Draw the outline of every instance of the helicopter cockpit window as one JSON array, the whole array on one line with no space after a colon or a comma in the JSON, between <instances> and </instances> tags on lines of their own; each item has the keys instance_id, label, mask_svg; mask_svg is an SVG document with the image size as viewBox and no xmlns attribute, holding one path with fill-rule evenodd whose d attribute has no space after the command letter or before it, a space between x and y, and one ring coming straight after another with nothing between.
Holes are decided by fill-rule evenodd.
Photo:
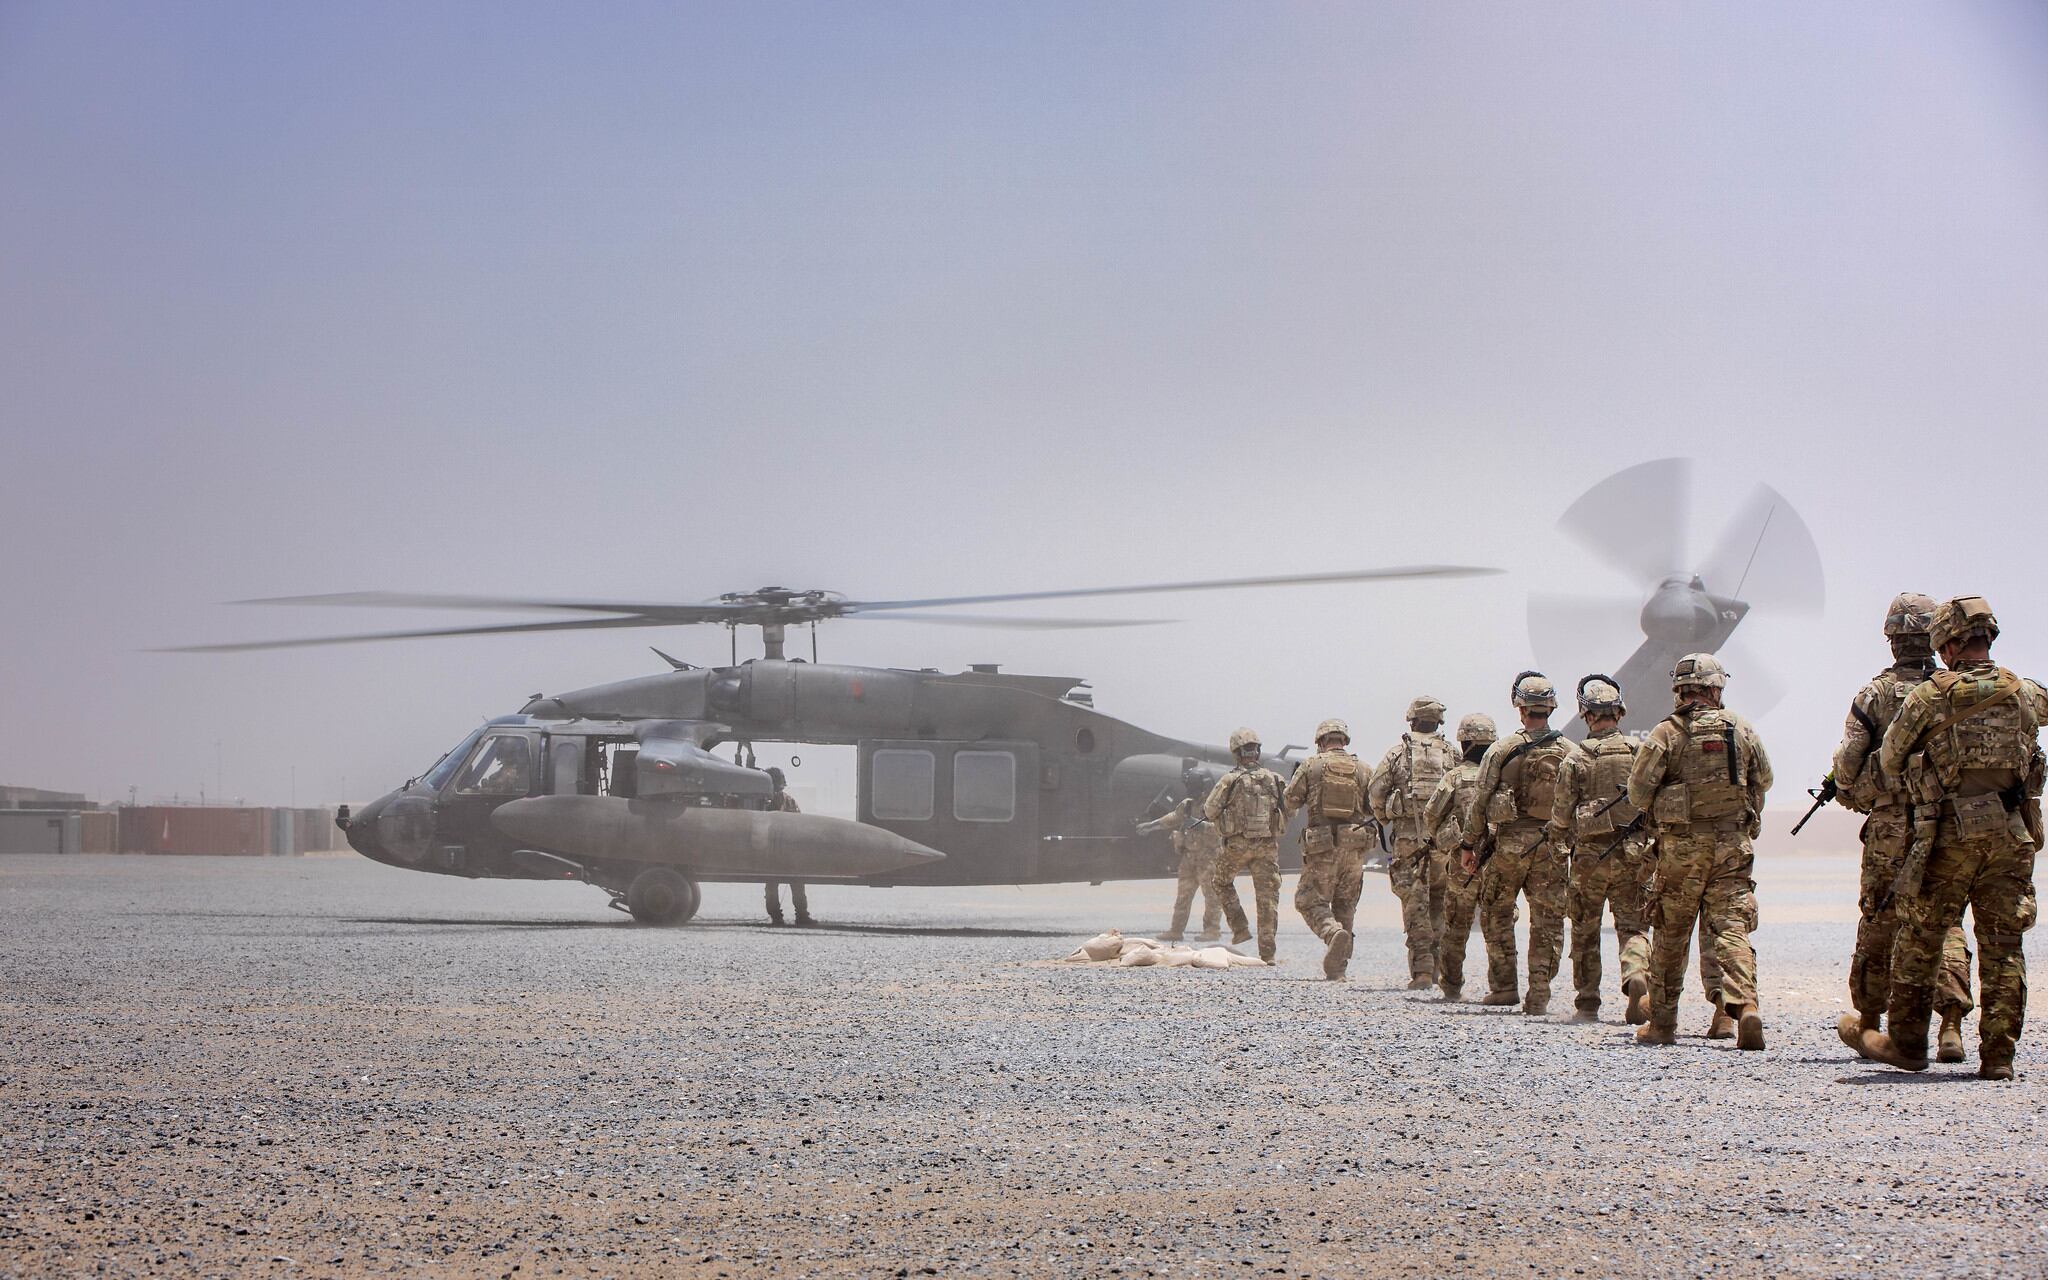
<instances>
[{"instance_id":1,"label":"helicopter cockpit window","mask_svg":"<svg viewBox=\"0 0 2048 1280\"><path fill-rule=\"evenodd\" d=\"M531 745L523 735L496 735L487 739L458 776L454 789L456 793L508 796L524 796L530 788L532 770Z\"/></svg>"},{"instance_id":2,"label":"helicopter cockpit window","mask_svg":"<svg viewBox=\"0 0 2048 1280\"><path fill-rule=\"evenodd\" d=\"M552 794L562 795L587 794L589 790L585 776L584 740L574 737L556 739L549 748L551 776L550 789Z\"/></svg>"},{"instance_id":3,"label":"helicopter cockpit window","mask_svg":"<svg viewBox=\"0 0 2048 1280\"><path fill-rule=\"evenodd\" d=\"M962 751L956 754L954 760L954 818L966 822L1008 822L1014 820L1016 807L1016 759L1013 753L1005 751Z\"/></svg>"},{"instance_id":4,"label":"helicopter cockpit window","mask_svg":"<svg viewBox=\"0 0 2048 1280\"><path fill-rule=\"evenodd\" d=\"M878 820L926 821L932 818L935 777L935 758L931 751L911 749L883 749L874 752L870 764L870 791L872 816Z\"/></svg>"},{"instance_id":5,"label":"helicopter cockpit window","mask_svg":"<svg viewBox=\"0 0 2048 1280\"><path fill-rule=\"evenodd\" d=\"M438 791L445 787L456 772L469 757L472 749L485 730L479 728L466 737L462 742L448 752L423 776L422 780L429 788Z\"/></svg>"}]
</instances>

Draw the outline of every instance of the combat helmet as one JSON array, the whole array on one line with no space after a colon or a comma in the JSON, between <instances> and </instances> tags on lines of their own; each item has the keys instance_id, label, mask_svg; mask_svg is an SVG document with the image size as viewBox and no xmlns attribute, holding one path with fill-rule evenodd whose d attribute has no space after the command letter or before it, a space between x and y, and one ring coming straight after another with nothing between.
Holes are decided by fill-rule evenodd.
<instances>
[{"instance_id":1,"label":"combat helmet","mask_svg":"<svg viewBox=\"0 0 2048 1280\"><path fill-rule=\"evenodd\" d=\"M1672 674L1672 686L1675 691L1692 687L1719 689L1724 688L1729 680L1725 669L1714 655L1706 653L1695 653L1683 656L1676 662Z\"/></svg>"},{"instance_id":2,"label":"combat helmet","mask_svg":"<svg viewBox=\"0 0 2048 1280\"><path fill-rule=\"evenodd\" d=\"M1577 686L1577 699L1581 718L1588 721L1599 716L1624 716L1627 710L1618 681L1608 675L1596 673L1583 677Z\"/></svg>"},{"instance_id":3,"label":"combat helmet","mask_svg":"<svg viewBox=\"0 0 2048 1280\"><path fill-rule=\"evenodd\" d=\"M1982 596L1960 596L1943 603L1934 610L1930 625L1930 639L1937 652L1952 643L1979 637L1991 642L2000 634L1997 620L1987 601Z\"/></svg>"},{"instance_id":4,"label":"combat helmet","mask_svg":"<svg viewBox=\"0 0 2048 1280\"><path fill-rule=\"evenodd\" d=\"M1512 689L1511 701L1517 708L1553 711L1559 703L1553 684L1540 672L1531 670L1522 672L1516 679Z\"/></svg>"},{"instance_id":5,"label":"combat helmet","mask_svg":"<svg viewBox=\"0 0 2048 1280\"><path fill-rule=\"evenodd\" d=\"M1889 605L1883 629L1884 634L1891 638L1918 635L1924 636L1930 632L1937 605L1931 597L1919 593L1905 592L1895 597Z\"/></svg>"},{"instance_id":6,"label":"combat helmet","mask_svg":"<svg viewBox=\"0 0 2048 1280\"><path fill-rule=\"evenodd\" d=\"M1342 738L1347 746L1351 740L1348 727L1342 719L1330 718L1319 723L1315 731L1314 740L1319 746L1325 737L1338 736Z\"/></svg>"},{"instance_id":7,"label":"combat helmet","mask_svg":"<svg viewBox=\"0 0 2048 1280\"><path fill-rule=\"evenodd\" d=\"M1457 740L1463 745L1490 744L1497 740L1497 729L1491 717L1483 713L1471 713L1461 718L1456 731Z\"/></svg>"},{"instance_id":8,"label":"combat helmet","mask_svg":"<svg viewBox=\"0 0 2048 1280\"><path fill-rule=\"evenodd\" d=\"M1404 718L1412 724L1419 721L1441 724L1444 718L1446 709L1442 703L1426 695L1412 700L1408 707Z\"/></svg>"},{"instance_id":9,"label":"combat helmet","mask_svg":"<svg viewBox=\"0 0 2048 1280\"><path fill-rule=\"evenodd\" d=\"M1248 747L1257 748L1262 746L1259 736L1255 730L1248 728L1239 728L1230 735L1228 742L1229 750L1235 755Z\"/></svg>"}]
</instances>

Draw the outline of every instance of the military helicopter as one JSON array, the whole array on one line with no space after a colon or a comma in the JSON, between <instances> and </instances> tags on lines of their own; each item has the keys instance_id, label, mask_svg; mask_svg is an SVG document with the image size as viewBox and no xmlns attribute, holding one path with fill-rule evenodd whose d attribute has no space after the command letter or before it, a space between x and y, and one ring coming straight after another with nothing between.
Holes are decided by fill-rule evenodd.
<instances>
[{"instance_id":1,"label":"military helicopter","mask_svg":"<svg viewBox=\"0 0 2048 1280\"><path fill-rule=\"evenodd\" d=\"M1740 704L1746 715L1760 716L1783 696L1783 686L1754 654L1733 641L1736 630L1757 608L1779 616L1819 614L1825 603L1825 582L1819 553L1810 531L1787 499L1769 485L1758 483L1712 541L1704 560L1692 558L1693 461L1679 457L1649 461L1614 473L1588 489L1559 517L1558 531L1636 584L1637 597L1531 595L1527 611L1532 647L1552 671L1606 670L1598 665L1616 633L1640 632L1641 642L1612 674L1630 700L1623 731L1645 732L1667 713L1668 676L1679 656L1695 652L1718 653L1740 682ZM1573 737L1583 733L1583 725L1573 720Z\"/></svg>"},{"instance_id":2,"label":"military helicopter","mask_svg":"<svg viewBox=\"0 0 2048 1280\"><path fill-rule=\"evenodd\" d=\"M649 924L684 923L697 913L703 882L791 879L876 885L974 885L1101 881L1172 876L1175 860L1164 836L1136 834L1133 820L1159 812L1189 784L1210 787L1232 764L1226 749L1154 733L1098 712L1081 678L1004 673L991 664L959 672L833 665L816 661L816 624L868 616L985 627L1078 628L1141 625L1144 620L992 617L941 612L961 605L1351 582L1461 578L1501 572L1475 566L1425 565L1329 573L890 601L857 601L830 591L767 587L687 604L375 593L289 597L244 603L540 611L558 616L535 621L184 647L183 652L220 652L387 640L592 629L722 625L733 635L730 665L701 668L665 654L665 672L530 700L518 713L491 719L398 789L336 820L357 852L394 867L469 878L577 879L605 890L614 906ZM753 765L755 743L853 745L856 749L857 820L771 810L772 779ZM786 655L789 629L812 627L812 660ZM737 632L757 627L763 655L739 661Z\"/></svg>"}]
</instances>

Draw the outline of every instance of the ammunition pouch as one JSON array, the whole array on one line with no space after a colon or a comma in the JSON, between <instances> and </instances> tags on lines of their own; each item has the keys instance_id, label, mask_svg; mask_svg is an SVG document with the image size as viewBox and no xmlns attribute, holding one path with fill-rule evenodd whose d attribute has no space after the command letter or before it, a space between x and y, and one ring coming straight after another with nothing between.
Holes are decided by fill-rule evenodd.
<instances>
[{"instance_id":1,"label":"ammunition pouch","mask_svg":"<svg viewBox=\"0 0 2048 1280\"><path fill-rule=\"evenodd\" d=\"M1605 835L1617 830L1619 826L1614 815L1617 807L1604 799L1594 799L1580 802L1575 809L1575 830L1579 838Z\"/></svg>"},{"instance_id":2,"label":"ammunition pouch","mask_svg":"<svg viewBox=\"0 0 2048 1280\"><path fill-rule=\"evenodd\" d=\"M1505 824L1514 821L1521 816L1520 809L1511 790L1504 787L1495 790L1489 800L1485 816L1487 821L1494 824Z\"/></svg>"},{"instance_id":3,"label":"ammunition pouch","mask_svg":"<svg viewBox=\"0 0 2048 1280\"><path fill-rule=\"evenodd\" d=\"M1656 791L1652 806L1652 820L1660 827L1674 827L1690 825L1692 817L1690 790L1685 783L1667 783Z\"/></svg>"},{"instance_id":4,"label":"ammunition pouch","mask_svg":"<svg viewBox=\"0 0 2048 1280\"><path fill-rule=\"evenodd\" d=\"M1983 793L1975 795L1947 797L1945 815L1953 825L1952 829L1958 839L1972 842L2002 836L2010 836L2014 825L2008 817L2009 811L2003 797L1996 793Z\"/></svg>"}]
</instances>

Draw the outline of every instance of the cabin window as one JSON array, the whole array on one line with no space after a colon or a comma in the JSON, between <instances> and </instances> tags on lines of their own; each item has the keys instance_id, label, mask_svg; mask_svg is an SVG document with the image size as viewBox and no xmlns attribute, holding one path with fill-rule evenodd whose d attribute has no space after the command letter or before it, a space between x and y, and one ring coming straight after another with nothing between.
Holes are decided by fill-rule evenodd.
<instances>
[{"instance_id":1,"label":"cabin window","mask_svg":"<svg viewBox=\"0 0 2048 1280\"><path fill-rule=\"evenodd\" d=\"M586 790L584 783L584 741L579 738L558 738L549 747L551 775L551 794L564 795L584 794Z\"/></svg>"},{"instance_id":2,"label":"cabin window","mask_svg":"<svg viewBox=\"0 0 2048 1280\"><path fill-rule=\"evenodd\" d=\"M495 735L487 738L458 777L454 789L456 793L504 796L524 796L529 792L532 775L532 747L526 737L515 735Z\"/></svg>"},{"instance_id":3,"label":"cabin window","mask_svg":"<svg viewBox=\"0 0 2048 1280\"><path fill-rule=\"evenodd\" d=\"M1016 808L1016 757L1009 751L962 751L957 753L954 759L954 818L964 822L1008 822L1014 819Z\"/></svg>"},{"instance_id":4,"label":"cabin window","mask_svg":"<svg viewBox=\"0 0 2048 1280\"><path fill-rule=\"evenodd\" d=\"M870 764L871 815L877 820L926 821L932 818L935 776L935 758L931 751L911 749L882 749L874 752Z\"/></svg>"}]
</instances>

